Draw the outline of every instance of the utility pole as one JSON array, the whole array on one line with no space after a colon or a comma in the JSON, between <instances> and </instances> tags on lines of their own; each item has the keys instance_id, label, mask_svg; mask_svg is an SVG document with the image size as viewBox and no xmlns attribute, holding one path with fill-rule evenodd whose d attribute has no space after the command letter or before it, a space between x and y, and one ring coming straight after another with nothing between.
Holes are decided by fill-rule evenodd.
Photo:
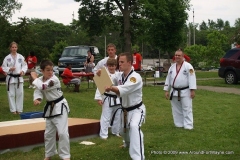
<instances>
[{"instance_id":1,"label":"utility pole","mask_svg":"<svg viewBox=\"0 0 240 160\"><path fill-rule=\"evenodd\" d=\"M194 16L194 7L193 9L193 43L195 46L195 29Z\"/></svg>"}]
</instances>

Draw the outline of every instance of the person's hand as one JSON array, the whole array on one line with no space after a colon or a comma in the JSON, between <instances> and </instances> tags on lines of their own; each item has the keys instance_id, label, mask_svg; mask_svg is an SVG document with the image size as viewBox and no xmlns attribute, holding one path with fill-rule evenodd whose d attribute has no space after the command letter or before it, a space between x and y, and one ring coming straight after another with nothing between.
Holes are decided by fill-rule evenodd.
<instances>
[{"instance_id":1,"label":"person's hand","mask_svg":"<svg viewBox=\"0 0 240 160\"><path fill-rule=\"evenodd\" d=\"M112 86L108 87L105 87L105 92L107 92L111 91L112 87Z\"/></svg>"},{"instance_id":2,"label":"person's hand","mask_svg":"<svg viewBox=\"0 0 240 160\"><path fill-rule=\"evenodd\" d=\"M168 101L169 97L169 92L167 91L165 91L165 97Z\"/></svg>"},{"instance_id":3,"label":"person's hand","mask_svg":"<svg viewBox=\"0 0 240 160\"><path fill-rule=\"evenodd\" d=\"M101 100L97 100L98 105L102 106L103 105L103 101Z\"/></svg>"},{"instance_id":4,"label":"person's hand","mask_svg":"<svg viewBox=\"0 0 240 160\"><path fill-rule=\"evenodd\" d=\"M33 80L35 80L38 76L36 72L30 72L30 74Z\"/></svg>"},{"instance_id":5,"label":"person's hand","mask_svg":"<svg viewBox=\"0 0 240 160\"><path fill-rule=\"evenodd\" d=\"M20 76L23 76L24 74L24 72L22 70L20 73Z\"/></svg>"},{"instance_id":6,"label":"person's hand","mask_svg":"<svg viewBox=\"0 0 240 160\"><path fill-rule=\"evenodd\" d=\"M190 97L193 99L195 96L195 90L190 90Z\"/></svg>"},{"instance_id":7,"label":"person's hand","mask_svg":"<svg viewBox=\"0 0 240 160\"><path fill-rule=\"evenodd\" d=\"M101 69L99 69L96 73L96 75L100 76L101 74Z\"/></svg>"},{"instance_id":8,"label":"person's hand","mask_svg":"<svg viewBox=\"0 0 240 160\"><path fill-rule=\"evenodd\" d=\"M40 104L42 102L40 100L36 99L35 101L34 99L34 104L35 106Z\"/></svg>"},{"instance_id":9,"label":"person's hand","mask_svg":"<svg viewBox=\"0 0 240 160\"><path fill-rule=\"evenodd\" d=\"M48 85L50 87L52 87L54 84L55 83L51 80Z\"/></svg>"},{"instance_id":10,"label":"person's hand","mask_svg":"<svg viewBox=\"0 0 240 160\"><path fill-rule=\"evenodd\" d=\"M13 67L8 70L13 71L17 68Z\"/></svg>"}]
</instances>

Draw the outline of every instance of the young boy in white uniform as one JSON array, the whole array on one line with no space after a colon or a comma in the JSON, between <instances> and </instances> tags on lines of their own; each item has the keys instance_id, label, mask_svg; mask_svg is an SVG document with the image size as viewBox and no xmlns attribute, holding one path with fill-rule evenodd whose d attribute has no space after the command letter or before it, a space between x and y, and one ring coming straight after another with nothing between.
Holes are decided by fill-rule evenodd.
<instances>
[{"instance_id":1,"label":"young boy in white uniform","mask_svg":"<svg viewBox=\"0 0 240 160\"><path fill-rule=\"evenodd\" d=\"M133 62L133 58L132 54L128 53L121 53L119 56L119 69L123 73L119 72L117 77L118 79L118 86L106 86L106 92L110 92L110 91L114 92L121 97L122 101L122 108L123 112L122 117L123 121L122 132L121 134L124 139L124 143L123 147L129 147L129 151L130 157L134 160L144 160L145 158L144 153L144 149L143 134L141 130L141 126L145 118L146 110L145 106L142 101L142 88L143 84L141 76L133 70L132 64Z\"/></svg>"},{"instance_id":2,"label":"young boy in white uniform","mask_svg":"<svg viewBox=\"0 0 240 160\"><path fill-rule=\"evenodd\" d=\"M34 105L39 105L44 97L47 101L47 104L45 105L43 117L46 118L46 126L44 135L45 141L45 160L49 160L53 155L57 154L56 147L56 130L59 138L58 145L58 153L61 159L66 160L70 160L70 148L68 128L68 114L70 110L68 104L66 100L63 96L63 92L61 90L61 84L59 80L53 73L53 63L48 60L43 60L40 65L41 70L44 76L37 78L37 72L31 72L31 75L34 80L32 84L36 87L34 94Z\"/></svg>"},{"instance_id":3,"label":"young boy in white uniform","mask_svg":"<svg viewBox=\"0 0 240 160\"><path fill-rule=\"evenodd\" d=\"M101 107L102 105L102 112L100 120L100 132L99 134L100 138L105 139L109 138L108 137L108 130L109 126L111 126L111 130L113 135L119 136L121 124L120 115L121 111L121 107L120 98L113 92L107 92L103 94L105 95L101 95L98 89L97 89L95 94L95 98L94 98ZM107 68L109 72L109 74L111 78L114 83L114 85L117 85L116 72L117 60L113 58L108 58L107 63ZM111 124L110 125L110 120L113 123Z\"/></svg>"},{"instance_id":4,"label":"young boy in white uniform","mask_svg":"<svg viewBox=\"0 0 240 160\"><path fill-rule=\"evenodd\" d=\"M8 98L10 110L13 114L20 114L23 110L23 96L24 98L23 83L24 83L23 76L26 73L27 69L27 65L24 58L21 54L17 53L18 46L16 42L12 42L10 45L10 49L11 53L5 57L3 62L2 67L3 70L7 75L6 79L7 89Z\"/></svg>"}]
</instances>

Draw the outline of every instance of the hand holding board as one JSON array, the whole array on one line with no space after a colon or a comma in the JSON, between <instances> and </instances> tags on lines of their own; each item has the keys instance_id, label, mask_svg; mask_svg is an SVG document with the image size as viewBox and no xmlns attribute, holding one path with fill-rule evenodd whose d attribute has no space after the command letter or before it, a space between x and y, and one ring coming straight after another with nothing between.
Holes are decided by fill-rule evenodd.
<instances>
[{"instance_id":1,"label":"hand holding board","mask_svg":"<svg viewBox=\"0 0 240 160\"><path fill-rule=\"evenodd\" d=\"M102 68L101 69L101 74L100 76L96 75L93 77L95 83L100 93L103 94L105 91L105 87L109 86L107 87L109 87L113 85L113 82L109 75L109 74L106 68L104 67Z\"/></svg>"}]
</instances>

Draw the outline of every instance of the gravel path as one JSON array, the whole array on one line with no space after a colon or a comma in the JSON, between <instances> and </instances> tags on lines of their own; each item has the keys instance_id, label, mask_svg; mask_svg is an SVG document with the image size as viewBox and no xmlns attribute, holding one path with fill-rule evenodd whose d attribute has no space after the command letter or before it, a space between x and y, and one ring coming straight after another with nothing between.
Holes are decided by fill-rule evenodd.
<instances>
[{"instance_id":1,"label":"gravel path","mask_svg":"<svg viewBox=\"0 0 240 160\"><path fill-rule=\"evenodd\" d=\"M206 86L197 86L197 89L207 90L216 92L227 93L231 93L240 95L240 89L236 88L230 88L224 87L220 87Z\"/></svg>"}]
</instances>

